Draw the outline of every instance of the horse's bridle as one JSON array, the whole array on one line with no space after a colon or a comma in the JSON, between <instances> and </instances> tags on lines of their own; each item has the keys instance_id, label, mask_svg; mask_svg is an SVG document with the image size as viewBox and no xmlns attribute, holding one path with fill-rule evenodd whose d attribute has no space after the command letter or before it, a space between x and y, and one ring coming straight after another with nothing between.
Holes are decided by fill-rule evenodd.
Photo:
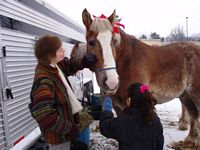
<instances>
[{"instance_id":1,"label":"horse's bridle","mask_svg":"<svg viewBox=\"0 0 200 150\"><path fill-rule=\"evenodd\" d=\"M106 68L97 68L95 72L101 72L102 71L115 69L116 71L116 67L110 67Z\"/></svg>"},{"instance_id":2,"label":"horse's bridle","mask_svg":"<svg viewBox=\"0 0 200 150\"><path fill-rule=\"evenodd\" d=\"M116 71L116 67L109 67L107 68L97 68L95 72L98 72L96 73L103 71L115 69ZM120 85L116 86L113 90L112 88L111 91L115 91L119 86Z\"/></svg>"}]
</instances>

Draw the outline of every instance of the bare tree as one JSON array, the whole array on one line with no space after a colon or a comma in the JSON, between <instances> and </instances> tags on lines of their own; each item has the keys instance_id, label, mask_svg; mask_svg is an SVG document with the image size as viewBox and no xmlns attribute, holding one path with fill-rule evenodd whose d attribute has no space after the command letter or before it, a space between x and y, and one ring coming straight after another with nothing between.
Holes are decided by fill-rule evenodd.
<instances>
[{"instance_id":1,"label":"bare tree","mask_svg":"<svg viewBox=\"0 0 200 150\"><path fill-rule=\"evenodd\" d=\"M177 27L171 30L170 34L166 39L166 40L171 42L176 41L185 41L186 39L186 35L185 37L184 31L182 26L178 25Z\"/></svg>"},{"instance_id":2,"label":"bare tree","mask_svg":"<svg viewBox=\"0 0 200 150\"><path fill-rule=\"evenodd\" d=\"M190 40L195 41L200 41L200 33L196 33L198 34L193 34L190 38Z\"/></svg>"},{"instance_id":3,"label":"bare tree","mask_svg":"<svg viewBox=\"0 0 200 150\"><path fill-rule=\"evenodd\" d=\"M150 38L153 39L160 39L160 35L155 32L154 32L150 34Z\"/></svg>"},{"instance_id":4,"label":"bare tree","mask_svg":"<svg viewBox=\"0 0 200 150\"><path fill-rule=\"evenodd\" d=\"M147 36L144 34L140 36L139 39L147 39Z\"/></svg>"}]
</instances>

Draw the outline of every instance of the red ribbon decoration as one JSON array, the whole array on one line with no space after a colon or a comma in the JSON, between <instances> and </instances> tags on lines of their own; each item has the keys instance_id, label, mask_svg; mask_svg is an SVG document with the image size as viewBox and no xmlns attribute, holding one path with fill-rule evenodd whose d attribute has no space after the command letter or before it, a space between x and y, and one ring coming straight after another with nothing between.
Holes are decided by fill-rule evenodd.
<instances>
[{"instance_id":1,"label":"red ribbon decoration","mask_svg":"<svg viewBox=\"0 0 200 150\"><path fill-rule=\"evenodd\" d=\"M113 32L115 33L119 33L119 29L118 28L119 26L125 28L125 26L119 22L116 21L113 27ZM97 18L95 17L103 19L107 19L107 18L104 14L100 14L102 15L98 17L97 16L93 15L94 18Z\"/></svg>"},{"instance_id":2,"label":"red ribbon decoration","mask_svg":"<svg viewBox=\"0 0 200 150\"><path fill-rule=\"evenodd\" d=\"M104 14L100 14L102 15L98 17L97 18L102 18L103 19L107 18ZM96 17L97 16L93 15L94 18L96 18Z\"/></svg>"}]
</instances>

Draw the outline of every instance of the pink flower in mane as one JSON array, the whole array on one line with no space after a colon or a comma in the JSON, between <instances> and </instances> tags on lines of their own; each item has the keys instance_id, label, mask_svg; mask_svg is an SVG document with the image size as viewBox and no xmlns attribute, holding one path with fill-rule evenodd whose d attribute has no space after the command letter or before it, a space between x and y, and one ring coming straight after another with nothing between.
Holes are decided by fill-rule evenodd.
<instances>
[{"instance_id":1,"label":"pink flower in mane","mask_svg":"<svg viewBox=\"0 0 200 150\"><path fill-rule=\"evenodd\" d=\"M140 91L142 94L146 92L147 91L149 91L150 87L147 85L144 84L140 86Z\"/></svg>"}]
</instances>

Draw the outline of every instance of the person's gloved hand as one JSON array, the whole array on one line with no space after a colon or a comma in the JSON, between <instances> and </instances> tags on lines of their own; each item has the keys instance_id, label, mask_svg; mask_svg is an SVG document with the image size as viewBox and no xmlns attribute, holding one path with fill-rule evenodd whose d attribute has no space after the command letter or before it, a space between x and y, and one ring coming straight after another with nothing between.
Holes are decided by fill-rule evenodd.
<instances>
[{"instance_id":1,"label":"person's gloved hand","mask_svg":"<svg viewBox=\"0 0 200 150\"><path fill-rule=\"evenodd\" d=\"M103 110L106 111L112 111L112 101L110 96L106 96L103 103Z\"/></svg>"},{"instance_id":2,"label":"person's gloved hand","mask_svg":"<svg viewBox=\"0 0 200 150\"><path fill-rule=\"evenodd\" d=\"M90 68L94 66L95 66L96 62L97 62L97 58L96 55L95 55L91 53L86 53L83 58L82 61L83 64L85 68Z\"/></svg>"},{"instance_id":3,"label":"person's gloved hand","mask_svg":"<svg viewBox=\"0 0 200 150\"><path fill-rule=\"evenodd\" d=\"M80 132L84 129L88 127L89 127L89 126L92 122L93 121L93 117L84 109L83 110L79 112L79 121L78 125L77 125Z\"/></svg>"}]
</instances>

